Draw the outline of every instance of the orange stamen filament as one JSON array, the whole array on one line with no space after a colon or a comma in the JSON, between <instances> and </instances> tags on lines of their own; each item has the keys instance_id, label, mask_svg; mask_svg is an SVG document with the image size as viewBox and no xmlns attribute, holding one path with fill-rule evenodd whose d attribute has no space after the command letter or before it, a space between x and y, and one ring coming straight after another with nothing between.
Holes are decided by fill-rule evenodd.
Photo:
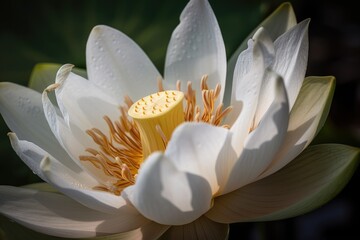
<instances>
[{"instance_id":1,"label":"orange stamen filament","mask_svg":"<svg viewBox=\"0 0 360 240\"><path fill-rule=\"evenodd\" d=\"M141 164L144 159L143 150L139 129L132 118L128 117L128 110L134 103L127 95L124 101L127 106L120 107L120 116L118 120L113 121L107 116L102 117L107 124L109 130L108 135L96 128L85 131L98 146L97 149L91 148L86 148L86 154L79 156L79 159L90 163L112 179L116 179L110 184L104 184L93 188L98 190L111 192L119 196L123 189L135 183L137 174ZM192 87L191 81L187 83L187 88L184 94L185 103L184 110L184 120L188 121L203 122L222 127L228 128L231 126L225 125L221 125L223 119L228 115L232 108L230 107L223 109L223 104L221 103L216 106L216 102L221 91L221 87L218 83L214 89L209 89L207 82L208 76L204 75L201 79L200 88L202 92L202 108L196 103L196 94ZM155 129L161 138L165 148L169 140L160 125L156 125ZM160 92L164 91L162 83L162 79L158 79L158 87ZM137 106L135 112L141 114L144 109ZM177 91L181 91L181 85L179 80L176 84ZM155 105L153 111L161 111ZM170 90L168 100L172 99ZM148 100L152 103L152 96ZM166 102L164 106L168 107Z\"/></svg>"}]
</instances>

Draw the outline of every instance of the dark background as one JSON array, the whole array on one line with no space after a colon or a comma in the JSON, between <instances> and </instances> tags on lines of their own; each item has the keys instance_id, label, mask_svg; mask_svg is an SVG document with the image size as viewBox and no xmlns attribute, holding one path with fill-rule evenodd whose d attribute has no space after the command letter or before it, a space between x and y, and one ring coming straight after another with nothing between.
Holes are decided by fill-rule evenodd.
<instances>
[{"instance_id":1,"label":"dark background","mask_svg":"<svg viewBox=\"0 0 360 240\"><path fill-rule=\"evenodd\" d=\"M164 64L166 48L173 30L178 23L179 15L186 4L187 0L173 1L160 0L118 1L73 0L53 1L10 1L6 0L1 2L0 15L0 81L10 81L27 86L32 69L36 63L49 62L64 64L72 63L79 67L85 68L85 49L86 41L92 27L98 24L105 24L121 30L137 42L149 56L161 72ZM337 84L332 105L327 122L313 143L341 143L360 147L360 14L350 1L335 1L300 0L290 1L293 5L298 21L311 17L309 32L310 50L307 75L332 75L336 77ZM360 215L358 191L359 171L358 169L349 183L338 196L324 206L306 215L286 220L263 223L232 224L229 239L293 239L297 240L346 239L358 239L359 235L357 231L360 226ZM283 1L270 1L210 0L222 31L228 58L249 32L257 25ZM6 134L9 130L1 118L0 121L0 185L6 184L18 186L39 181L37 177L24 165L11 148ZM1 235L1 221L0 223L0 239Z\"/></svg>"}]
</instances>

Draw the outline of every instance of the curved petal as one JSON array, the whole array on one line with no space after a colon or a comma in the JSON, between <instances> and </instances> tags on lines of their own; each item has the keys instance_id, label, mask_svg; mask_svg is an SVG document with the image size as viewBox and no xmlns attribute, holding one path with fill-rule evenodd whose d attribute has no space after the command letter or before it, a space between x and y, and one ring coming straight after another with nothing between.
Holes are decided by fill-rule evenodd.
<instances>
[{"instance_id":1,"label":"curved petal","mask_svg":"<svg viewBox=\"0 0 360 240\"><path fill-rule=\"evenodd\" d=\"M360 149L343 145L331 144L324 144L309 147L297 158L288 165L278 172L268 177L239 189L226 195L221 196L215 199L214 207L205 215L215 221L224 223L256 221L268 221L288 218L303 214L312 210L322 205L334 197L346 184L352 175L359 163L360 153Z\"/></svg>"},{"instance_id":2,"label":"curved petal","mask_svg":"<svg viewBox=\"0 0 360 240\"><path fill-rule=\"evenodd\" d=\"M76 164L81 168L87 171L92 176L100 182L105 183L110 180L106 175L92 164L86 161L80 162L79 156L83 154L86 148L85 146L90 147L95 143L86 138L84 132L77 130L74 134L68 127L63 118L58 115L57 110L53 105L49 99L47 92L49 87L42 93L42 99L45 116L52 131L55 136L61 145L71 157Z\"/></svg>"},{"instance_id":3,"label":"curved petal","mask_svg":"<svg viewBox=\"0 0 360 240\"><path fill-rule=\"evenodd\" d=\"M20 142L15 133L8 133L8 134L11 144L12 147L16 153L22 160L32 171L42 179L46 182L46 179L41 170L40 165L41 162L44 157L50 155L42 149L36 145L30 142L23 140L21 141Z\"/></svg>"},{"instance_id":4,"label":"curved petal","mask_svg":"<svg viewBox=\"0 0 360 240\"><path fill-rule=\"evenodd\" d=\"M39 63L37 64L36 64L31 73L30 79L28 84L29 88L33 89L41 93L42 93L45 88L52 84L53 84L56 77L56 74L62 65L61 64L51 63ZM81 76L87 79L87 75L86 70L79 68L74 68L72 69L74 73Z\"/></svg>"},{"instance_id":5,"label":"curved petal","mask_svg":"<svg viewBox=\"0 0 360 240\"><path fill-rule=\"evenodd\" d=\"M2 82L0 85L0 110L1 114L9 128L21 138L32 142L48 152L55 157L61 160L63 164L75 170L81 170L72 160L64 150L54 136L50 129L44 114L41 101L41 95L33 90L13 83Z\"/></svg>"},{"instance_id":6,"label":"curved petal","mask_svg":"<svg viewBox=\"0 0 360 240\"><path fill-rule=\"evenodd\" d=\"M275 57L275 47L273 42L268 32L263 28L259 28L259 30L254 34L253 39L258 40L264 56L265 68L266 68L262 82L257 106L253 125L257 126L265 113L273 102L275 98L275 91L273 91L273 78L278 78L278 73L274 74L274 72L269 66L274 63Z\"/></svg>"},{"instance_id":7,"label":"curved petal","mask_svg":"<svg viewBox=\"0 0 360 240\"><path fill-rule=\"evenodd\" d=\"M152 153L146 160L141 167L138 174L135 185L125 188L123 192L141 214L150 219L161 224L174 225L181 225L189 223L200 217L203 214L211 208L212 193L209 183L202 177L189 173L177 169L173 162L161 153Z\"/></svg>"},{"instance_id":8,"label":"curved petal","mask_svg":"<svg viewBox=\"0 0 360 240\"><path fill-rule=\"evenodd\" d=\"M140 215L131 215L107 214L89 209L67 197L58 193L42 192L36 190L20 188L8 186L0 186L0 213L27 227L39 232L55 236L76 238L93 237L101 235L130 231L149 223L149 221Z\"/></svg>"},{"instance_id":9,"label":"curved petal","mask_svg":"<svg viewBox=\"0 0 360 240\"><path fill-rule=\"evenodd\" d=\"M291 3L285 2L280 5L277 9L255 28L241 44L231 57L228 62L227 69L226 81L227 85L226 92L229 94L225 94L224 103L226 106L230 101L230 94L231 90L230 88L232 84L234 71L238 57L246 48L248 40L253 37L256 31L261 27L265 28L270 35L272 40L275 41L278 37L291 28L297 24L296 16L292 7Z\"/></svg>"},{"instance_id":10,"label":"curved petal","mask_svg":"<svg viewBox=\"0 0 360 240\"><path fill-rule=\"evenodd\" d=\"M265 71L265 62L263 50L258 40L250 39L248 43L248 49L241 53L238 59L234 74L233 88L231 105L233 106L233 110L227 119L232 126L230 130L233 134L232 141L232 146L235 151L237 156L239 156L244 144L244 140L249 133L256 109L258 101L261 86Z\"/></svg>"},{"instance_id":11,"label":"curved petal","mask_svg":"<svg viewBox=\"0 0 360 240\"><path fill-rule=\"evenodd\" d=\"M56 77L56 85L55 92L58 105L66 124L71 128L73 124L79 129L85 131L94 127L98 128L102 131L107 131L108 128L106 123L102 117L107 116L113 120L118 118L120 114L116 100L105 93L99 88L91 82L71 72L73 65L65 64L59 70Z\"/></svg>"},{"instance_id":12,"label":"curved petal","mask_svg":"<svg viewBox=\"0 0 360 240\"><path fill-rule=\"evenodd\" d=\"M216 167L222 159L219 159L220 153L223 147L228 134L228 129L213 126L205 123L190 123L188 124L183 124L176 129L173 133L170 141L166 148L165 155L168 158L173 162L179 170L200 176L206 179L210 185L214 195L219 189L218 175L219 173ZM221 175L219 178L222 179Z\"/></svg>"},{"instance_id":13,"label":"curved petal","mask_svg":"<svg viewBox=\"0 0 360 240\"><path fill-rule=\"evenodd\" d=\"M275 49L276 59L272 68L276 72L282 76L284 80L288 95L290 109L292 108L302 85L305 76L308 58L308 28L310 20L308 19L298 24L286 32L274 41Z\"/></svg>"},{"instance_id":14,"label":"curved petal","mask_svg":"<svg viewBox=\"0 0 360 240\"><path fill-rule=\"evenodd\" d=\"M145 224L139 228L126 232L109 235L97 237L87 238L81 238L81 240L140 240L138 239L147 240L154 240L159 238L170 226L161 225L154 222L149 222ZM54 237L30 230L17 223L13 221L9 221L5 216L0 215L0 223L1 235L4 239L19 240L25 239L48 240L59 240L59 237Z\"/></svg>"},{"instance_id":15,"label":"curved petal","mask_svg":"<svg viewBox=\"0 0 360 240\"><path fill-rule=\"evenodd\" d=\"M259 179L267 176L279 170L287 164L298 155L301 151L307 147L316 135L323 125L325 121L330 108L332 98L335 86L335 77L307 77L304 82L297 99L290 113L289 125L284 143L280 150L276 155L273 160L264 173L262 173Z\"/></svg>"},{"instance_id":16,"label":"curved petal","mask_svg":"<svg viewBox=\"0 0 360 240\"><path fill-rule=\"evenodd\" d=\"M107 26L100 25L93 28L88 39L86 49L86 61L89 80L117 99L117 103L123 103L124 97L128 95L135 101L145 96L158 91L157 86L157 80L161 76L151 61L136 43L124 34L119 31Z\"/></svg>"},{"instance_id":17,"label":"curved petal","mask_svg":"<svg viewBox=\"0 0 360 240\"><path fill-rule=\"evenodd\" d=\"M222 100L225 86L226 68L226 54L223 39L215 16L208 1L202 0L191 0L184 9L180 17L180 23L173 33L168 47L165 64L165 81L170 82L174 85L179 79L185 87L188 81L192 81L196 90L196 98L201 100L200 81L203 75L208 75L208 83L211 88L215 88L216 84L220 83L222 87L219 99Z\"/></svg>"},{"instance_id":18,"label":"curved petal","mask_svg":"<svg viewBox=\"0 0 360 240\"><path fill-rule=\"evenodd\" d=\"M188 239L197 240L195 239L201 240L205 239L210 240L223 240L228 238L229 230L229 225L225 224L218 223L211 220L203 216L191 223L180 226L172 226L160 239L164 240L168 239L175 240L179 240Z\"/></svg>"},{"instance_id":19,"label":"curved petal","mask_svg":"<svg viewBox=\"0 0 360 240\"><path fill-rule=\"evenodd\" d=\"M15 151L24 162L31 170L45 181L49 183L56 188L56 189L82 204L88 207L102 212L113 213L116 211L119 213L124 212L130 212L134 211L133 207L129 206L121 196L116 196L112 194L105 192L93 190L92 188L99 185L99 182L92 177L85 171L75 171L65 166L42 149L30 142L22 140L19 141L15 134L11 133L9 136L13 147Z\"/></svg>"},{"instance_id":20,"label":"curved petal","mask_svg":"<svg viewBox=\"0 0 360 240\"><path fill-rule=\"evenodd\" d=\"M28 188L45 192L50 192L59 193L54 187L46 182L36 182L38 183L33 183L21 186L21 187L26 188Z\"/></svg>"},{"instance_id":21,"label":"curved petal","mask_svg":"<svg viewBox=\"0 0 360 240\"><path fill-rule=\"evenodd\" d=\"M136 211L123 197L115 195L111 193L92 189L92 188L101 185L84 171L82 176L73 172L70 170L65 168L54 159L48 157L43 159L41 163L41 168L42 174L46 177L47 181L63 193L82 204L92 209L111 214L119 214L136 213Z\"/></svg>"},{"instance_id":22,"label":"curved petal","mask_svg":"<svg viewBox=\"0 0 360 240\"><path fill-rule=\"evenodd\" d=\"M289 105L284 84L280 76L276 78L273 78L272 85L272 90L275 98L267 111L258 126L253 126L254 130L248 135L244 144L244 148L238 160L236 160L231 170L226 186L221 190L221 194L227 193L245 185L255 180L266 168L271 162L274 156L282 145L286 134L289 117Z\"/></svg>"}]
</instances>

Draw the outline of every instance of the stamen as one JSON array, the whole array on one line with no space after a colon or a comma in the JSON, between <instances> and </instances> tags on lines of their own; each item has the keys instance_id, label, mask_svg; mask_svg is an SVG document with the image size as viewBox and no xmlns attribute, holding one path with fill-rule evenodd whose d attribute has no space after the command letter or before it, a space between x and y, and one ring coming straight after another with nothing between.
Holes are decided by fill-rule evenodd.
<instances>
[{"instance_id":1,"label":"stamen","mask_svg":"<svg viewBox=\"0 0 360 240\"><path fill-rule=\"evenodd\" d=\"M127 95L124 96L124 101L128 108L130 108L133 104L133 100L132 102L131 98Z\"/></svg>"},{"instance_id":2,"label":"stamen","mask_svg":"<svg viewBox=\"0 0 360 240\"><path fill-rule=\"evenodd\" d=\"M161 125L156 125L155 127L157 131L162 139L164 146L167 146L168 142L168 140L165 135L163 131L160 126Z\"/></svg>"},{"instance_id":3,"label":"stamen","mask_svg":"<svg viewBox=\"0 0 360 240\"><path fill-rule=\"evenodd\" d=\"M163 80L160 76L157 80L158 87L159 91L160 92L164 91L162 80L163 82ZM130 105L129 108L131 107Z\"/></svg>"},{"instance_id":4,"label":"stamen","mask_svg":"<svg viewBox=\"0 0 360 240\"><path fill-rule=\"evenodd\" d=\"M181 81L179 80L177 80L176 85L176 89L179 91L181 91Z\"/></svg>"},{"instance_id":5,"label":"stamen","mask_svg":"<svg viewBox=\"0 0 360 240\"><path fill-rule=\"evenodd\" d=\"M233 108L231 106L224 109L222 102L216 106L216 102L221 92L221 87L218 83L214 89L210 89L207 82L209 76L205 75L201 77L200 86L202 107L197 104L195 91L192 87L192 83L188 81L185 93L181 92L181 82L177 80L176 87L177 91L173 90L164 91L161 77L158 81L159 92L147 96L134 103L128 95L124 97L125 106L120 107L120 117L115 122L107 116L102 117L108 126L109 133L104 133L97 128L93 128L85 131L98 147L85 149L86 154L79 156L80 161L88 162L93 166L103 172L105 175L110 177L109 181L93 188L97 190L111 192L116 195L120 195L123 189L135 183L139 168L141 163L146 159L148 155L155 151L164 151L171 137L173 130L184 121L204 122L229 129L230 125L221 125L223 120ZM55 84L48 87L50 91L59 86ZM184 111L182 102L185 98Z\"/></svg>"},{"instance_id":6,"label":"stamen","mask_svg":"<svg viewBox=\"0 0 360 240\"><path fill-rule=\"evenodd\" d=\"M126 114L127 107L120 107L120 117L118 121L112 122L108 116L104 116L104 119L108 126L109 130L108 136L96 128L86 131L87 133L99 147L99 150L88 148L85 150L91 155L83 155L79 156L79 160L90 162L94 167L103 171L105 175L118 179L113 185L108 186L105 184L94 188L94 189L113 192L113 193L118 195L121 193L122 189L133 184L135 180L134 176L136 175L142 161L143 161L142 148L139 132L133 120L129 119ZM131 101L130 98L126 98L127 105Z\"/></svg>"},{"instance_id":7,"label":"stamen","mask_svg":"<svg viewBox=\"0 0 360 240\"><path fill-rule=\"evenodd\" d=\"M215 108L215 103L219 96L221 91L221 87L218 83L214 89L209 89L207 82L209 76L205 75L201 78L200 84L200 88L202 92L202 99L203 107L201 111L200 106L196 105L196 95L194 90L192 89L191 82L188 82L187 88L187 92L184 93L185 97L186 103L184 115L186 121L204 122L212 124L216 126L221 126L226 128L230 127L226 125L221 125L223 119L228 115L232 108L229 107L222 111L223 104L221 103Z\"/></svg>"}]
</instances>

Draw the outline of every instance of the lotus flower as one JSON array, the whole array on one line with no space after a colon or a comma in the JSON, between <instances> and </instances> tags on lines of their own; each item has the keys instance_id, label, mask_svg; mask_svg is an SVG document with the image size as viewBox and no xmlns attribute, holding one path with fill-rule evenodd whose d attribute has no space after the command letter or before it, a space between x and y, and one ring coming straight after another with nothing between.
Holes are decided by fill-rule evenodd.
<instances>
[{"instance_id":1,"label":"lotus flower","mask_svg":"<svg viewBox=\"0 0 360 240\"><path fill-rule=\"evenodd\" d=\"M116 238L153 239L161 237L168 239L223 239L228 236L229 224L234 222L267 221L292 217L309 211L323 204L339 192L349 179L357 164L359 149L338 144L308 146L325 121L332 97L335 81L333 77L305 77L308 54L308 19L297 24L291 5L284 3L249 36L247 46L241 45L227 65L224 42L215 16L207 0L190 0L180 17L180 23L173 32L168 48L163 78L142 50L124 34L108 26L95 26L88 39L86 53L88 80L74 73L72 64L65 64L57 72L55 83L50 84L41 94L31 89L11 83L0 83L0 111L12 132L8 134L13 148L22 160L46 183L24 187L0 186L0 213L33 230L53 236L81 238L115 234ZM49 97L54 91L56 100Z\"/></svg>"}]
</instances>

